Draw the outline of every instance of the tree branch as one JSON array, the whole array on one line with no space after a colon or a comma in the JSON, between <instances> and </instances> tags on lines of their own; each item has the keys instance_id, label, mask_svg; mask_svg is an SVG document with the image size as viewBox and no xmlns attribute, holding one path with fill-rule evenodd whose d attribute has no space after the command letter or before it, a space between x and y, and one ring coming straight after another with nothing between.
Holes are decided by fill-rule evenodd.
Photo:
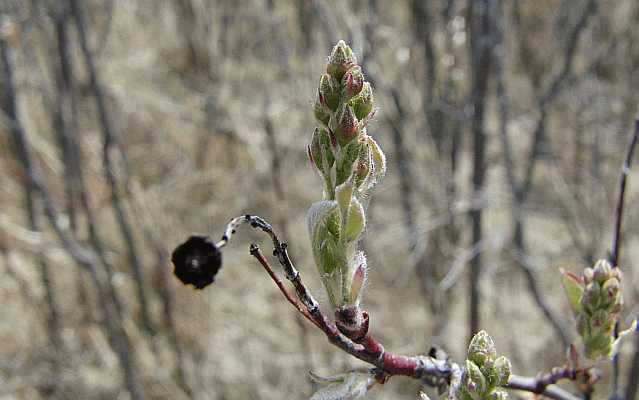
<instances>
[{"instance_id":1,"label":"tree branch","mask_svg":"<svg viewBox=\"0 0 639 400\"><path fill-rule=\"evenodd\" d=\"M239 226L247 224L268 234L271 238L274 248L273 254L278 260L284 271L286 277L294 287L296 298L280 279L257 245L251 243L250 252L260 263L288 301L306 318L322 331L330 342L343 351L378 368L380 376L387 377L395 375L406 376L417 379L428 385L440 388L450 384L452 376L461 372L459 365L449 360L441 360L424 356L404 356L391 353L385 350L382 344L369 334L359 341L355 341L342 334L321 310L319 305L301 279L300 273L289 258L286 243L281 242L268 222L258 216L246 215L232 219L227 226L221 240L216 245L219 249L226 245ZM527 377L511 375L507 388L535 393L557 400L580 400L579 397L555 385L559 380L566 379L591 382L596 378L588 368L578 369L562 367L536 377Z\"/></svg>"},{"instance_id":2,"label":"tree branch","mask_svg":"<svg viewBox=\"0 0 639 400\"><path fill-rule=\"evenodd\" d=\"M510 389L521 390L538 394L557 400L581 400L581 398L559 387L554 385L559 379L550 381L544 378L544 376L535 378L515 375L511 375L509 382L507 386Z\"/></svg>"}]
</instances>

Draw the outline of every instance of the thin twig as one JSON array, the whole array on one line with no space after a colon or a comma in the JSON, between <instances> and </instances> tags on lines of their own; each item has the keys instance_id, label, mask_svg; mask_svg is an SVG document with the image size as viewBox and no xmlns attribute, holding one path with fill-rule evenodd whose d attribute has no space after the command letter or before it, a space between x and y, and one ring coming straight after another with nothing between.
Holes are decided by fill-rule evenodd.
<instances>
[{"instance_id":1,"label":"thin twig","mask_svg":"<svg viewBox=\"0 0 639 400\"><path fill-rule=\"evenodd\" d=\"M558 400L581 400L581 398L555 385L556 381L548 383L545 383L543 379L528 377L524 377L516 375L511 375L507 387L511 389L520 390L540 394L546 397Z\"/></svg>"},{"instance_id":2,"label":"thin twig","mask_svg":"<svg viewBox=\"0 0 639 400\"><path fill-rule=\"evenodd\" d=\"M276 274L262 253L258 245L254 243L250 245L250 254L257 259L280 290L285 297L304 317L317 326L317 325L305 307L283 283Z\"/></svg>"}]
</instances>

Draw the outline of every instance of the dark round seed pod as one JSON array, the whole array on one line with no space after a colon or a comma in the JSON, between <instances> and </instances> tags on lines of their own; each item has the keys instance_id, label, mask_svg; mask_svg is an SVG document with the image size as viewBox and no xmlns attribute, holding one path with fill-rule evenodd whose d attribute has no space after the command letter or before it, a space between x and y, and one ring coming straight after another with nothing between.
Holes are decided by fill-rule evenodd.
<instances>
[{"instance_id":1,"label":"dark round seed pod","mask_svg":"<svg viewBox=\"0 0 639 400\"><path fill-rule=\"evenodd\" d=\"M174 274L185 285L191 284L197 289L202 289L212 283L222 264L222 255L220 250L208 236L196 235L190 237L173 251L171 259L174 266Z\"/></svg>"}]
</instances>

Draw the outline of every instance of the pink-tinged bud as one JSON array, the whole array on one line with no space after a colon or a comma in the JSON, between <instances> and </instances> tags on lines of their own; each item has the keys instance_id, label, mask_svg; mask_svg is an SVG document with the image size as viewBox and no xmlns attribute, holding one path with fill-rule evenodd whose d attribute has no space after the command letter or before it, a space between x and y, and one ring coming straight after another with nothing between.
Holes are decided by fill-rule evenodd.
<instances>
[{"instance_id":1,"label":"pink-tinged bud","mask_svg":"<svg viewBox=\"0 0 639 400\"><path fill-rule=\"evenodd\" d=\"M361 290L366 280L367 274L366 267L367 266L363 263L358 266L353 275L353 278L351 288L350 299L358 299Z\"/></svg>"},{"instance_id":2,"label":"pink-tinged bud","mask_svg":"<svg viewBox=\"0 0 639 400\"><path fill-rule=\"evenodd\" d=\"M309 153L309 157L314 164L322 174L327 174L335 160L329 141L328 132L322 128L315 128L308 151Z\"/></svg>"},{"instance_id":3,"label":"pink-tinged bud","mask_svg":"<svg viewBox=\"0 0 639 400\"><path fill-rule=\"evenodd\" d=\"M373 104L374 100L372 90L370 83L364 82L361 90L359 94L352 99L350 103L353 107L356 116L359 120L363 120L365 118L370 114L373 109Z\"/></svg>"},{"instance_id":4,"label":"pink-tinged bud","mask_svg":"<svg viewBox=\"0 0 639 400\"><path fill-rule=\"evenodd\" d=\"M364 78L363 74L359 66L355 66L346 72L342 79L342 85L346 99L348 100L359 94L363 88Z\"/></svg>"},{"instance_id":5,"label":"pink-tinged bud","mask_svg":"<svg viewBox=\"0 0 639 400\"><path fill-rule=\"evenodd\" d=\"M344 145L348 143L352 140L357 137L358 129L358 121L355 115L353 109L349 106L345 106L339 119L338 126L336 131L336 135L340 144Z\"/></svg>"},{"instance_id":6,"label":"pink-tinged bud","mask_svg":"<svg viewBox=\"0 0 639 400\"><path fill-rule=\"evenodd\" d=\"M351 48L341 39L333 49L328 59L327 67L327 71L330 75L339 80L341 79L348 69L357 64L357 60L353 53Z\"/></svg>"},{"instance_id":7,"label":"pink-tinged bud","mask_svg":"<svg viewBox=\"0 0 639 400\"><path fill-rule=\"evenodd\" d=\"M338 81L329 74L324 74L320 79L318 91L319 91L318 98L319 103L330 109L330 110L335 111L339 104L340 93L340 89Z\"/></svg>"}]
</instances>

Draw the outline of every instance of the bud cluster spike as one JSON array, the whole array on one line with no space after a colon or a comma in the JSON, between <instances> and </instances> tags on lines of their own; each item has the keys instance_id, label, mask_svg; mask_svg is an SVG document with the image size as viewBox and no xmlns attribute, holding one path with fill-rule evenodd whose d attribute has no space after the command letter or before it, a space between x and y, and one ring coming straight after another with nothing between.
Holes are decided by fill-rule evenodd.
<instances>
[{"instance_id":1,"label":"bud cluster spike","mask_svg":"<svg viewBox=\"0 0 639 400\"><path fill-rule=\"evenodd\" d=\"M610 356L613 349L614 339L613 333L615 324L619 317L623 302L620 286L622 275L619 268L614 268L605 260L599 260L593 268L586 268L580 276L567 272L563 272L563 283L577 321L577 330L583 340L585 356L591 359Z\"/></svg>"},{"instance_id":2,"label":"bud cluster spike","mask_svg":"<svg viewBox=\"0 0 639 400\"><path fill-rule=\"evenodd\" d=\"M358 243L366 227L366 206L373 188L385 174L386 159L379 145L367 132L367 125L375 112L373 91L362 70L353 51L344 41L340 40L333 48L328 58L325 71L320 78L313 110L317 125L313 132L308 149L308 155L312 164L318 172L323 182L323 200L314 204L309 211L308 222L315 262L337 317L352 314L356 317L344 320L342 325L353 331L361 332L365 319L359 306L367 275L366 257L358 248Z\"/></svg>"},{"instance_id":3,"label":"bud cluster spike","mask_svg":"<svg viewBox=\"0 0 639 400\"><path fill-rule=\"evenodd\" d=\"M462 383L457 394L457 398L461 400L504 400L508 398L507 393L499 388L504 386L508 383L511 372L511 362L504 356L497 357L497 353L495 345L491 337L483 330L474 335L469 345L466 363L463 374Z\"/></svg>"}]
</instances>

